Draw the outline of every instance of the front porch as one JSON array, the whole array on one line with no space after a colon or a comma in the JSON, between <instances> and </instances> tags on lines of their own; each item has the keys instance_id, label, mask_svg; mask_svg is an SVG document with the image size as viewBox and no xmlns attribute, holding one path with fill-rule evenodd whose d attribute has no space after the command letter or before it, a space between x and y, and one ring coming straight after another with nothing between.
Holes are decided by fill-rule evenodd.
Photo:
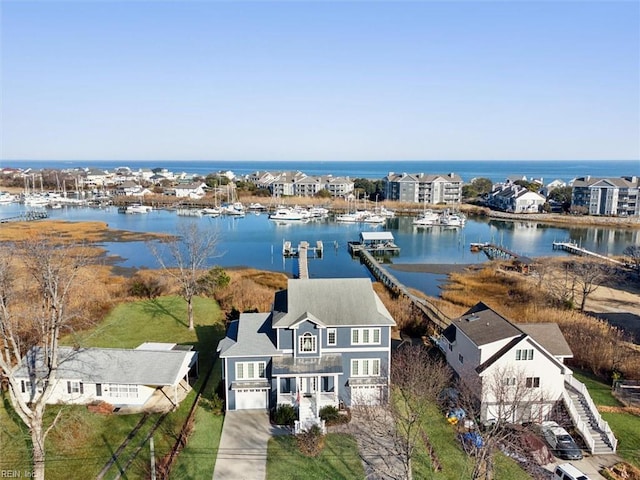
<instances>
[{"instance_id":1,"label":"front porch","mask_svg":"<svg viewBox=\"0 0 640 480\"><path fill-rule=\"evenodd\" d=\"M320 418L320 410L326 406L332 406L338 408L340 403L339 378L342 373L342 359L340 354L326 355L321 358L301 358L285 357L274 360L272 370L276 385L276 405L290 405L298 408L298 419L295 426L296 432L308 428L314 424L319 425L323 428L323 423Z\"/></svg>"}]
</instances>

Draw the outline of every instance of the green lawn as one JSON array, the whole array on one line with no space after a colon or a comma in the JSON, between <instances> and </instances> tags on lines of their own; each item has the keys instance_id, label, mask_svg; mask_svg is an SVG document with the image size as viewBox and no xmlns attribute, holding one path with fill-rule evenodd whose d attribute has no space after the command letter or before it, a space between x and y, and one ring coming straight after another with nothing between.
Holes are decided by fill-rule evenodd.
<instances>
[{"instance_id":1,"label":"green lawn","mask_svg":"<svg viewBox=\"0 0 640 480\"><path fill-rule=\"evenodd\" d=\"M267 480L361 480L365 479L364 470L358 453L356 441L351 435L333 433L325 437L326 442L323 452L316 458L306 457L299 453L294 435L287 435L274 437L269 440L267 464Z\"/></svg>"},{"instance_id":2,"label":"green lawn","mask_svg":"<svg viewBox=\"0 0 640 480\"><path fill-rule=\"evenodd\" d=\"M461 448L456 436L455 428L447 422L445 418L436 405L432 405L423 421L422 426L432 444L442 468L440 472L433 472L429 457L421 444L416 458L413 464L414 478L446 480L457 480L470 478L473 470L473 460ZM504 480L518 480L532 478L514 461L497 451L496 456L494 478Z\"/></svg>"},{"instance_id":3,"label":"green lawn","mask_svg":"<svg viewBox=\"0 0 640 480\"><path fill-rule=\"evenodd\" d=\"M166 342L182 344L192 344L199 353L200 378L194 389L199 388L214 360L217 341L225 334L220 311L215 301L202 298L194 299L195 331L188 331L186 317L186 303L180 297L163 297L155 300L133 302L119 305L95 329L62 339L63 344L88 346L134 348L144 342ZM118 447L141 419L143 415L101 415L89 413L86 408L79 406L47 407L46 420L50 423L58 411L62 409L59 425L51 432L47 440L47 479L68 479L71 472L82 472L82 478L94 478ZM204 461L200 466L203 477L212 477L215 454L221 431L222 418L198 408L193 438ZM2 451L2 466L7 461L27 462L30 457L29 448L22 426L8 415L9 410L0 407L0 436ZM157 459L167 453L173 444L195 399L193 390L181 404L178 410L169 414L154 435ZM150 461L149 446L145 444L127 471L129 478L144 478L148 472ZM127 463L160 415L156 414L148 417L123 454L121 463ZM216 369L209 380L214 388L220 376ZM106 478L112 478L117 471L117 464ZM181 478L195 478L190 474Z\"/></svg>"},{"instance_id":4,"label":"green lawn","mask_svg":"<svg viewBox=\"0 0 640 480\"><path fill-rule=\"evenodd\" d=\"M640 468L640 417L627 412L613 413L602 412L603 419L609 423L611 429L618 440L617 452L620 457ZM580 381L585 384L596 406L621 406L620 402L611 394L611 387L605 383L583 372L574 372L574 376Z\"/></svg>"}]
</instances>

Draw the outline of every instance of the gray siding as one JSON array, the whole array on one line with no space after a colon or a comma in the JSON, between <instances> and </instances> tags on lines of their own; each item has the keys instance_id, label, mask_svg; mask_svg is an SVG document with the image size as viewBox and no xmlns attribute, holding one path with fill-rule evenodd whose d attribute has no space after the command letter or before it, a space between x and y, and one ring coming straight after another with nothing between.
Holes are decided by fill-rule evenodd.
<instances>
[{"instance_id":1,"label":"gray siding","mask_svg":"<svg viewBox=\"0 0 640 480\"><path fill-rule=\"evenodd\" d=\"M280 328L277 330L279 338L279 349L286 350L293 349L293 331L288 329Z\"/></svg>"},{"instance_id":2,"label":"gray siding","mask_svg":"<svg viewBox=\"0 0 640 480\"><path fill-rule=\"evenodd\" d=\"M228 410L235 410L236 406L236 391L231 389L232 383L236 381L236 364L239 362L257 362L262 361L266 362L265 369L265 380L272 384L271 377L271 357L240 357L236 358L227 358L227 382L226 386L227 390L226 393L228 400ZM273 393L273 384L270 389ZM272 394L270 393L270 399ZM271 400L269 404L272 404Z\"/></svg>"}]
</instances>

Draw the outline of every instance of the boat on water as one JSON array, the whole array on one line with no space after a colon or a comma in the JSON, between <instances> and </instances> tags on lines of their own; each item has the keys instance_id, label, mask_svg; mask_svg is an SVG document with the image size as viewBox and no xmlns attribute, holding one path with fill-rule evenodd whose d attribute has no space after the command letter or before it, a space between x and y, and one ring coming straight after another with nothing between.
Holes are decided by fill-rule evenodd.
<instances>
[{"instance_id":1,"label":"boat on water","mask_svg":"<svg viewBox=\"0 0 640 480\"><path fill-rule=\"evenodd\" d=\"M5 191L0 191L0 204L7 204L14 203L18 201L18 197L17 196Z\"/></svg>"},{"instance_id":2,"label":"boat on water","mask_svg":"<svg viewBox=\"0 0 640 480\"><path fill-rule=\"evenodd\" d=\"M118 210L123 213L128 214L145 214L150 212L153 210L151 206L148 206L140 204L132 204L122 208Z\"/></svg>"},{"instance_id":3,"label":"boat on water","mask_svg":"<svg viewBox=\"0 0 640 480\"><path fill-rule=\"evenodd\" d=\"M218 217L222 212L221 208L217 207L212 207L214 208L204 208L200 210L201 215L205 216L214 217Z\"/></svg>"},{"instance_id":4,"label":"boat on water","mask_svg":"<svg viewBox=\"0 0 640 480\"><path fill-rule=\"evenodd\" d=\"M258 212L267 210L267 207L263 205L260 203L251 203L248 208L248 210L252 211L256 211Z\"/></svg>"},{"instance_id":5,"label":"boat on water","mask_svg":"<svg viewBox=\"0 0 640 480\"><path fill-rule=\"evenodd\" d=\"M440 214L430 209L425 209L421 215L412 221L412 225L419 227L432 226L438 223L440 218Z\"/></svg>"},{"instance_id":6,"label":"boat on water","mask_svg":"<svg viewBox=\"0 0 640 480\"><path fill-rule=\"evenodd\" d=\"M241 202L233 202L233 203L222 207L222 214L238 217L245 217L245 208Z\"/></svg>"},{"instance_id":7,"label":"boat on water","mask_svg":"<svg viewBox=\"0 0 640 480\"><path fill-rule=\"evenodd\" d=\"M278 207L275 212L269 215L269 220L284 221L300 221L309 217L305 213L297 209L293 208L283 207Z\"/></svg>"},{"instance_id":8,"label":"boat on water","mask_svg":"<svg viewBox=\"0 0 640 480\"><path fill-rule=\"evenodd\" d=\"M362 220L363 223L370 224L381 224L386 222L386 217L373 213L369 213L369 214L364 216Z\"/></svg>"},{"instance_id":9,"label":"boat on water","mask_svg":"<svg viewBox=\"0 0 640 480\"><path fill-rule=\"evenodd\" d=\"M448 227L463 227L467 219L463 215L459 213L455 213L443 212L440 216L438 221L438 225Z\"/></svg>"}]
</instances>

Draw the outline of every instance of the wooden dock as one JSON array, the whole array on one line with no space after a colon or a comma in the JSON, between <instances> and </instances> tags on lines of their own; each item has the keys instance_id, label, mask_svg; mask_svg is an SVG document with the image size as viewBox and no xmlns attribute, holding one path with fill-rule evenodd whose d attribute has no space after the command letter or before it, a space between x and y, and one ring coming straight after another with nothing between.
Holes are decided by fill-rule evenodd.
<instances>
[{"instance_id":1,"label":"wooden dock","mask_svg":"<svg viewBox=\"0 0 640 480\"><path fill-rule=\"evenodd\" d=\"M0 223L4 223L26 221L32 221L44 219L48 218L48 213L45 211L28 211L19 215L2 219L0 219Z\"/></svg>"},{"instance_id":2,"label":"wooden dock","mask_svg":"<svg viewBox=\"0 0 640 480\"><path fill-rule=\"evenodd\" d=\"M421 314L425 319L433 332L439 333L447 327L451 323L451 319L438 309L437 306L426 300L418 297L409 292L407 288L373 257L371 253L363 249L357 252L361 260L368 268L374 277L384 285L388 289L398 296L402 296L409 299L417 313Z\"/></svg>"},{"instance_id":3,"label":"wooden dock","mask_svg":"<svg viewBox=\"0 0 640 480\"><path fill-rule=\"evenodd\" d=\"M289 258L294 257L298 257L298 279L309 279L308 264L308 260L311 251L313 258L322 258L324 248L322 240L317 240L315 247L311 247L308 241L301 241L297 247L293 247L290 241L283 241L283 256Z\"/></svg>"},{"instance_id":4,"label":"wooden dock","mask_svg":"<svg viewBox=\"0 0 640 480\"><path fill-rule=\"evenodd\" d=\"M553 241L553 250L562 250L575 255L582 256L587 256L604 260L617 265L622 266L626 266L623 262L613 259L607 256L596 253L583 248L574 242L557 242Z\"/></svg>"}]
</instances>

